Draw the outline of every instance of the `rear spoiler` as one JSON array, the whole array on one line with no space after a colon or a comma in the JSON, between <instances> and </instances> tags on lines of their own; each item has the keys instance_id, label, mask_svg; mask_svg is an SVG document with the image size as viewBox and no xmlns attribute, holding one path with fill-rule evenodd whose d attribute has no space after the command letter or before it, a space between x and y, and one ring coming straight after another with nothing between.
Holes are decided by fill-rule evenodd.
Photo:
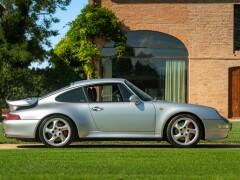
<instances>
[{"instance_id":1,"label":"rear spoiler","mask_svg":"<svg viewBox=\"0 0 240 180\"><path fill-rule=\"evenodd\" d=\"M19 100L15 101L11 101L7 100L6 101L11 111L16 110L21 107L25 107L34 105L38 102L38 98L28 98L26 99Z\"/></svg>"}]
</instances>

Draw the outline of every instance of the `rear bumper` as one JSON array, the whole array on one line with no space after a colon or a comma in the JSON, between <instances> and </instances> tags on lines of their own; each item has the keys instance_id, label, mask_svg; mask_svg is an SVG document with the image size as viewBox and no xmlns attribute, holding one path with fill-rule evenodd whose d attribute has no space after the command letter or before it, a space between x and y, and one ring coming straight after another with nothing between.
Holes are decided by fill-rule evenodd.
<instances>
[{"instance_id":1,"label":"rear bumper","mask_svg":"<svg viewBox=\"0 0 240 180\"><path fill-rule=\"evenodd\" d=\"M35 138L36 131L39 120L4 120L3 123L3 125L5 137L16 138Z\"/></svg>"},{"instance_id":2,"label":"rear bumper","mask_svg":"<svg viewBox=\"0 0 240 180\"><path fill-rule=\"evenodd\" d=\"M208 140L220 140L228 137L228 134L229 132L232 128L232 123L228 120L224 118L217 120L208 120L205 134L205 139Z\"/></svg>"}]
</instances>

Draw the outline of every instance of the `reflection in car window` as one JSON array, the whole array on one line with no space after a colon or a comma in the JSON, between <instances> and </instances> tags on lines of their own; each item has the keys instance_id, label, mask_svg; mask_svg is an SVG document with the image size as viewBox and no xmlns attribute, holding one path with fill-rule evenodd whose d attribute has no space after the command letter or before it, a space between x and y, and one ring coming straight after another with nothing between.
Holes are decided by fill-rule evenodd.
<instances>
[{"instance_id":1,"label":"reflection in car window","mask_svg":"<svg viewBox=\"0 0 240 180\"><path fill-rule=\"evenodd\" d=\"M102 84L98 85L90 86L86 87L86 91L88 95L90 102L123 102L123 98L120 90L119 89L118 84Z\"/></svg>"},{"instance_id":2,"label":"reflection in car window","mask_svg":"<svg viewBox=\"0 0 240 180\"><path fill-rule=\"evenodd\" d=\"M125 81L126 85L137 95L140 99L144 101L148 101L153 100L153 98L141 90L131 83L127 81Z\"/></svg>"},{"instance_id":3,"label":"reflection in car window","mask_svg":"<svg viewBox=\"0 0 240 180\"><path fill-rule=\"evenodd\" d=\"M129 102L129 98L133 95L132 94L123 84L119 84L119 88L125 102Z\"/></svg>"},{"instance_id":4,"label":"reflection in car window","mask_svg":"<svg viewBox=\"0 0 240 180\"><path fill-rule=\"evenodd\" d=\"M56 101L63 102L69 102L76 103L87 102L82 88L76 88L78 89L74 89L66 92L56 97Z\"/></svg>"}]
</instances>

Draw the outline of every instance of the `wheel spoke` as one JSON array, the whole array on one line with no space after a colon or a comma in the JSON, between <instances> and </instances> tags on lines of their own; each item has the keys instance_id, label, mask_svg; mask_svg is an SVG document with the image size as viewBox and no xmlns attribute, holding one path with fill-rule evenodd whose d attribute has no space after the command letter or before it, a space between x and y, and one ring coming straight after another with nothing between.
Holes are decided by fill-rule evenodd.
<instances>
[{"instance_id":1,"label":"wheel spoke","mask_svg":"<svg viewBox=\"0 0 240 180\"><path fill-rule=\"evenodd\" d=\"M174 135L174 138L177 140L183 137L185 137L179 133L180 134Z\"/></svg>"},{"instance_id":2,"label":"wheel spoke","mask_svg":"<svg viewBox=\"0 0 240 180\"><path fill-rule=\"evenodd\" d=\"M61 130L61 131L68 130L69 129L67 125L63 125L65 126L59 127L57 128Z\"/></svg>"},{"instance_id":3,"label":"wheel spoke","mask_svg":"<svg viewBox=\"0 0 240 180\"><path fill-rule=\"evenodd\" d=\"M54 143L57 137L56 136L52 136L52 138L48 140L49 142Z\"/></svg>"},{"instance_id":4,"label":"wheel spoke","mask_svg":"<svg viewBox=\"0 0 240 180\"><path fill-rule=\"evenodd\" d=\"M197 130L195 129L189 129L189 133L192 134L196 134L197 132Z\"/></svg>"},{"instance_id":5,"label":"wheel spoke","mask_svg":"<svg viewBox=\"0 0 240 180\"><path fill-rule=\"evenodd\" d=\"M45 128L44 132L47 133L53 134L52 131L52 130L53 129Z\"/></svg>"},{"instance_id":6,"label":"wheel spoke","mask_svg":"<svg viewBox=\"0 0 240 180\"><path fill-rule=\"evenodd\" d=\"M178 123L176 123L174 127L180 132L181 127L180 127Z\"/></svg>"},{"instance_id":7,"label":"wheel spoke","mask_svg":"<svg viewBox=\"0 0 240 180\"><path fill-rule=\"evenodd\" d=\"M65 137L62 133L60 136L61 141L64 142L66 138Z\"/></svg>"},{"instance_id":8,"label":"wheel spoke","mask_svg":"<svg viewBox=\"0 0 240 180\"><path fill-rule=\"evenodd\" d=\"M185 120L184 124L183 124L182 128L187 127L188 127L188 126L190 122L189 120Z\"/></svg>"},{"instance_id":9,"label":"wheel spoke","mask_svg":"<svg viewBox=\"0 0 240 180\"><path fill-rule=\"evenodd\" d=\"M190 142L190 138L188 133L186 136L185 134L185 143L189 143Z\"/></svg>"},{"instance_id":10,"label":"wheel spoke","mask_svg":"<svg viewBox=\"0 0 240 180\"><path fill-rule=\"evenodd\" d=\"M58 125L58 120L54 120L53 123L53 128L57 128L58 127L57 123Z\"/></svg>"}]
</instances>

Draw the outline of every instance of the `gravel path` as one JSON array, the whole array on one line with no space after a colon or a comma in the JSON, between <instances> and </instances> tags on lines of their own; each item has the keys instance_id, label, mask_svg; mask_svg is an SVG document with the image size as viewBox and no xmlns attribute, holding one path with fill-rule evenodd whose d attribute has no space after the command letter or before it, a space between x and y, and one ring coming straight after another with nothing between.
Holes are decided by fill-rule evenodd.
<instances>
[{"instance_id":1,"label":"gravel path","mask_svg":"<svg viewBox=\"0 0 240 180\"><path fill-rule=\"evenodd\" d=\"M0 144L0 150L5 149L24 149L37 148L41 148L45 147L44 145L40 144Z\"/></svg>"},{"instance_id":2,"label":"gravel path","mask_svg":"<svg viewBox=\"0 0 240 180\"><path fill-rule=\"evenodd\" d=\"M0 149L18 149L18 146L21 144L0 144Z\"/></svg>"},{"instance_id":3,"label":"gravel path","mask_svg":"<svg viewBox=\"0 0 240 180\"><path fill-rule=\"evenodd\" d=\"M68 148L78 148L80 149L85 148L89 149L87 148L161 148L159 149L166 148L174 148L169 144L83 144L79 145L75 144L73 145L72 145ZM48 148L42 144L0 144L0 150L7 150L16 149L20 150L25 149L37 149ZM197 150L199 148L206 148L210 149L221 148L225 149L228 148L233 148L240 149L240 143L222 144L221 143L217 144L200 143L196 146Z\"/></svg>"}]
</instances>

